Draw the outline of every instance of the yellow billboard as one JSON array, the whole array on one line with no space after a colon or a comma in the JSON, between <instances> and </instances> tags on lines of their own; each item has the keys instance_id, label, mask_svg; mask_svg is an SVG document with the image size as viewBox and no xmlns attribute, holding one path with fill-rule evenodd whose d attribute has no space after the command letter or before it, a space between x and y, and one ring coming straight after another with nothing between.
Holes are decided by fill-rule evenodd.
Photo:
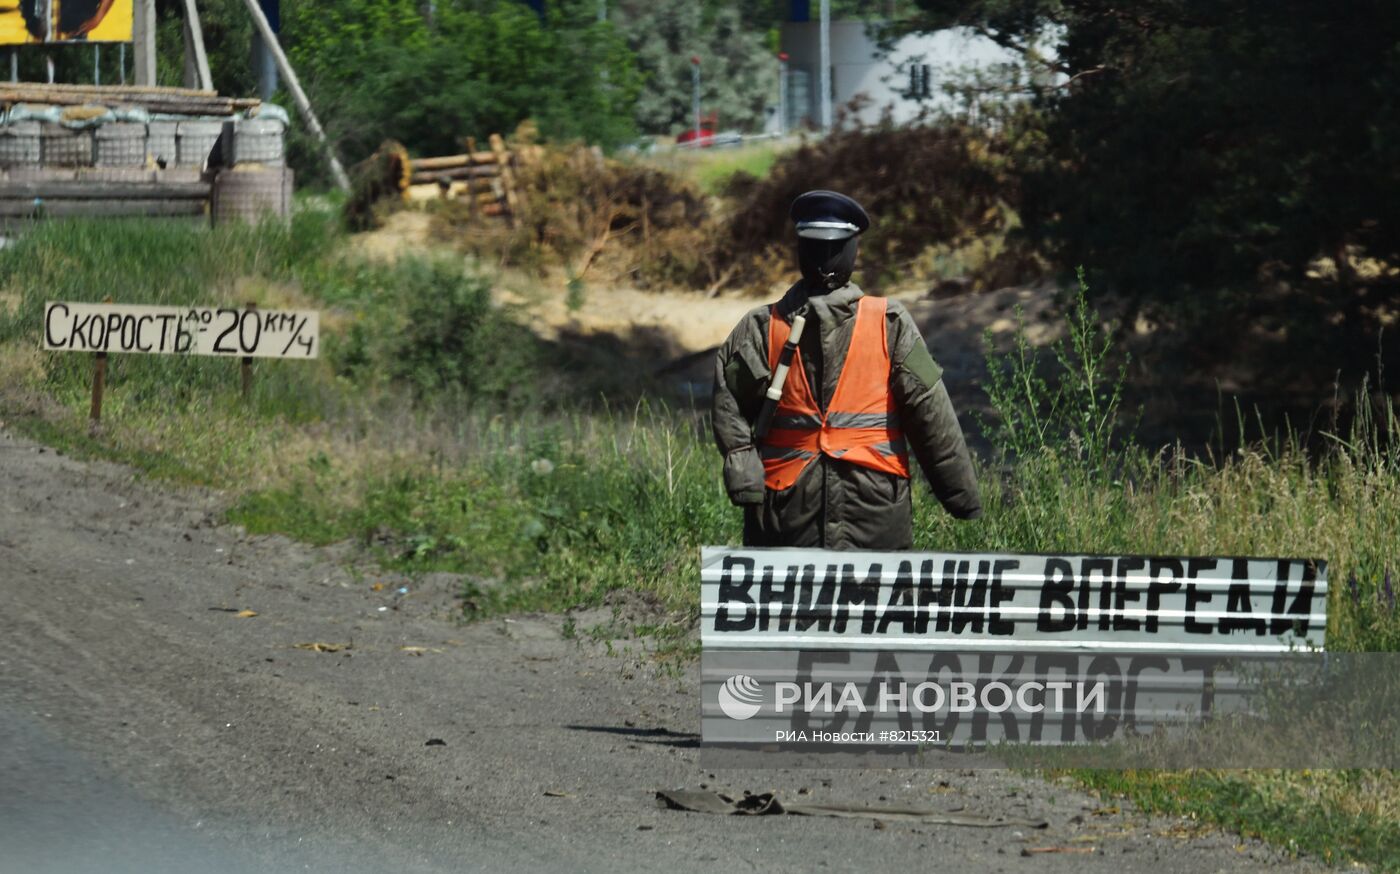
<instances>
[{"instance_id":1,"label":"yellow billboard","mask_svg":"<svg viewBox=\"0 0 1400 874\"><path fill-rule=\"evenodd\" d=\"M133 0L0 0L0 45L87 42L130 42L132 38L133 16Z\"/></svg>"}]
</instances>

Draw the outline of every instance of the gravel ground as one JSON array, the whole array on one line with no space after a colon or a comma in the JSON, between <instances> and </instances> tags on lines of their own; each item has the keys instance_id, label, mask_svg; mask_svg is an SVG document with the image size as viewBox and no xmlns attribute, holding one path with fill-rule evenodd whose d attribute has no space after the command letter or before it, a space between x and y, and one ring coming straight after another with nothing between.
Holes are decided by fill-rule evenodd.
<instances>
[{"instance_id":1,"label":"gravel ground","mask_svg":"<svg viewBox=\"0 0 1400 874\"><path fill-rule=\"evenodd\" d=\"M565 638L560 616L522 616L467 625L454 622L454 586L448 577L408 582L354 570L349 549L315 549L217 524L222 498L212 493L154 488L119 466L75 461L0 429L0 741L0 872L559 871L857 870L1203 872L1322 870L1252 840L1102 804L1072 786L999 771L709 771L698 762L698 663L668 671L623 645ZM817 803L889 804L1049 821L1040 831L796 817L723 817L659 809L656 789L705 787L725 792L768 791ZM1035 847L1094 848L1092 853L1021 855ZM574 619L584 630L604 617L597 612ZM339 644L337 651L297 648L297 644Z\"/></svg>"}]
</instances>

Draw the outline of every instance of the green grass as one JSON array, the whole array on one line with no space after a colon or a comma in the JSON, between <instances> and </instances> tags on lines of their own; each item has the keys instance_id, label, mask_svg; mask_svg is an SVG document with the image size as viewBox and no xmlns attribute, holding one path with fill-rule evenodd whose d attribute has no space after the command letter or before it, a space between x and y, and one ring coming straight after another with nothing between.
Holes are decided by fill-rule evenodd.
<instances>
[{"instance_id":1,"label":"green grass","mask_svg":"<svg viewBox=\"0 0 1400 874\"><path fill-rule=\"evenodd\" d=\"M444 570L464 573L471 615L600 604L616 590L653 602L665 618L647 630L663 652L685 655L697 610L699 545L740 541L740 518L722 491L719 457L696 412L648 404L608 408L574 402L557 387L578 376L490 304L485 284L456 263L402 260L392 269L358 260L325 213L302 212L291 225L208 230L155 223L53 224L0 251L0 410L9 423L73 454L128 463L154 477L224 488L233 502L228 518L255 532L280 532L315 544L351 539L366 545L385 565L410 573ZM1209 463L1113 442L1112 380L1093 337L1072 332L1059 366L1081 376L1039 386L1013 361L994 401L1021 436L1002 433L996 439L1019 452L1013 465L981 468L985 515L978 523L954 522L921 487L916 497L916 547L931 550L1317 556L1329 561L1329 649L1400 650L1400 619L1382 581L1400 575L1400 468L1395 413L1384 406L1316 457L1285 438ZM1400 784L1392 772L1153 772L1075 772L1085 784L1153 809L1190 815L1333 859L1354 859L1395 871ZM101 438L85 434L90 356L40 352L38 326L44 300L95 300L109 294L120 302L235 303L316 307L322 311L323 355L315 361L258 362L253 397L240 400L236 361L113 355Z\"/></svg>"},{"instance_id":2,"label":"green grass","mask_svg":"<svg viewBox=\"0 0 1400 874\"><path fill-rule=\"evenodd\" d=\"M1106 798L1127 798L1143 811L1180 816L1225 827L1246 836L1257 837L1297 853L1306 852L1331 863L1357 861L1384 872L1400 871L1400 775L1388 770L1283 771L1279 770L1231 771L1075 771L1068 774Z\"/></svg>"},{"instance_id":3,"label":"green grass","mask_svg":"<svg viewBox=\"0 0 1400 874\"><path fill-rule=\"evenodd\" d=\"M646 160L692 179L705 194L716 195L722 193L729 180L737 173L744 173L757 178L765 177L779 156L788 146L770 141L759 141L754 143L733 147L670 151L649 156Z\"/></svg>"},{"instance_id":4,"label":"green grass","mask_svg":"<svg viewBox=\"0 0 1400 874\"><path fill-rule=\"evenodd\" d=\"M26 399L46 399L17 422L50 441L137 466L157 476L226 488L235 498L230 517L256 531L283 531L317 543L350 537L376 546L385 562L405 570L458 570L480 576L491 592L482 609L556 609L598 601L612 589L638 590L676 612L695 612L697 546L739 540L739 515L722 492L719 458L696 414L644 403L630 410L583 408L556 389L567 377L528 333L490 306L486 285L454 263L401 260L392 269L347 257L322 215L302 213L293 225L213 232L171 225L52 225L0 254L0 374L11 419ZM995 403L1032 443L997 436L1021 454L1009 471L983 468L984 519L972 525L951 520L923 490L915 505L918 548L980 551L1299 555L1327 559L1331 580L1329 646L1335 649L1400 649L1400 622L1382 590L1386 573L1400 574L1400 477L1397 473L1394 412L1387 409L1317 459L1291 443L1261 444L1213 464L1108 443L1115 413L1102 362L1084 369L1083 356L1104 354L1086 339L1060 361L1065 371L1090 373L1089 383L1065 379L1053 400L1002 390ZM113 356L101 442L84 436L91 358L36 350L39 316L44 299L93 299L93 288L126 302L290 302L323 310L323 356L315 361L259 362L251 401L238 397L236 362L210 358Z\"/></svg>"}]
</instances>

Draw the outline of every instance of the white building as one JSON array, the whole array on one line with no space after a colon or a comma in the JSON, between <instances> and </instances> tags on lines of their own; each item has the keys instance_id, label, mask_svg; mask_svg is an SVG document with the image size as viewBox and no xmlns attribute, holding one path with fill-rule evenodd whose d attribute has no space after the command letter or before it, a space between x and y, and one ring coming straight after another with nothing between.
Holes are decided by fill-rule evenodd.
<instances>
[{"instance_id":1,"label":"white building","mask_svg":"<svg viewBox=\"0 0 1400 874\"><path fill-rule=\"evenodd\" d=\"M961 70L1009 64L1024 65L1022 57L965 28L904 36L886 54L882 54L870 26L862 20L831 21L830 34L832 111L833 123L841 110L860 94L867 98L857 115L860 123L876 123L888 107L896 123L908 122L925 109L952 109L952 102L939 85ZM789 55L785 127L789 130L808 125L820 128L820 110L817 100L820 64L819 21L785 21L781 33L781 49Z\"/></svg>"}]
</instances>

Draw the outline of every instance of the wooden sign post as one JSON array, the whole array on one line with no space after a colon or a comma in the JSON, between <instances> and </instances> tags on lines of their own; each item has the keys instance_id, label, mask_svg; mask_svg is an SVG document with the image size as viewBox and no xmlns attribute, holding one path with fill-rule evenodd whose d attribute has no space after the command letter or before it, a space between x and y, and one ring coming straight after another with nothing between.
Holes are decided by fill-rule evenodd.
<instances>
[{"instance_id":1,"label":"wooden sign post","mask_svg":"<svg viewBox=\"0 0 1400 874\"><path fill-rule=\"evenodd\" d=\"M89 417L89 437L96 437L100 432L100 422L102 402L105 386L107 363L107 354L105 350L94 353L94 368ZM110 296L104 299L104 304L111 304Z\"/></svg>"},{"instance_id":2,"label":"wooden sign post","mask_svg":"<svg viewBox=\"0 0 1400 874\"><path fill-rule=\"evenodd\" d=\"M101 410L104 391L108 356L106 352L96 352L94 356L94 368L89 418L89 435L96 437L100 432L100 424Z\"/></svg>"}]
</instances>

